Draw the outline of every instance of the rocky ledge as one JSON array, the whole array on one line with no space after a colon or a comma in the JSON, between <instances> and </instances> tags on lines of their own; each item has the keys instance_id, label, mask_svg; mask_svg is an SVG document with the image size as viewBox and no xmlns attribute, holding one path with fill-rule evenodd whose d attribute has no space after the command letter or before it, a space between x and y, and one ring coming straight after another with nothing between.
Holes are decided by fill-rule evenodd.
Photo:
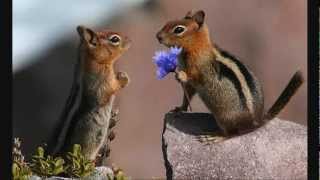
<instances>
[{"instance_id":1,"label":"rocky ledge","mask_svg":"<svg viewBox=\"0 0 320 180\"><path fill-rule=\"evenodd\" d=\"M307 179L307 127L298 124L276 118L272 120L264 126L252 132L217 143L205 144L198 141L196 136L209 132L213 132L219 130L211 115L206 113L169 113L165 116L162 140L162 147L166 170L167 179L264 179Z\"/></svg>"}]
</instances>

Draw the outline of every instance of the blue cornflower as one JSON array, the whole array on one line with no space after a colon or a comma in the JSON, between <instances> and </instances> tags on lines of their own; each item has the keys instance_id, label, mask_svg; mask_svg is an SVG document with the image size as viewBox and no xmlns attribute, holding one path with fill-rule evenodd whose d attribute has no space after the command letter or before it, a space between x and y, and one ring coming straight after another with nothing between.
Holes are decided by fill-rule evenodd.
<instances>
[{"instance_id":1,"label":"blue cornflower","mask_svg":"<svg viewBox=\"0 0 320 180\"><path fill-rule=\"evenodd\" d=\"M160 51L156 52L155 56L153 57L154 61L158 68L157 71L157 78L160 79L164 78L168 73L176 71L175 70L177 65L178 59L178 57L182 50L182 48L175 47L171 47L169 51Z\"/></svg>"}]
</instances>

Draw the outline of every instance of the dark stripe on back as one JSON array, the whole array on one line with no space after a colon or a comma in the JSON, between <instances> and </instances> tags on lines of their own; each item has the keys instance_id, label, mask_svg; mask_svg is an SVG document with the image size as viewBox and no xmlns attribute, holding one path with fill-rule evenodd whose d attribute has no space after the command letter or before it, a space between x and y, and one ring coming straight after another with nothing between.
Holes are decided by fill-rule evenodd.
<instances>
[{"instance_id":1,"label":"dark stripe on back","mask_svg":"<svg viewBox=\"0 0 320 180\"><path fill-rule=\"evenodd\" d=\"M221 78L225 77L226 78L230 80L234 85L236 89L240 99L240 103L243 109L244 108L246 107L246 99L242 90L240 81L239 80L234 72L224 64L222 62L218 62L219 64Z\"/></svg>"},{"instance_id":2,"label":"dark stripe on back","mask_svg":"<svg viewBox=\"0 0 320 180\"><path fill-rule=\"evenodd\" d=\"M227 58L233 61L238 67L240 71L243 75L244 76L249 88L252 95L256 97L258 93L257 92L255 81L251 74L248 70L244 64L243 64L235 57L228 52L216 46L217 50L218 49L222 56Z\"/></svg>"}]
</instances>

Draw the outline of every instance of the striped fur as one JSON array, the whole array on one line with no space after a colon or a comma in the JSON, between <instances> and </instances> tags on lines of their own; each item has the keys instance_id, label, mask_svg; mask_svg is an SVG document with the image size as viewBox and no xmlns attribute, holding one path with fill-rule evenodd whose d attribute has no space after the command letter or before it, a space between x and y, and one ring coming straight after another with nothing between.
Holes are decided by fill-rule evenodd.
<instances>
[{"instance_id":1,"label":"striped fur","mask_svg":"<svg viewBox=\"0 0 320 180\"><path fill-rule=\"evenodd\" d=\"M219 77L221 81L222 79L220 78L224 77L228 79L232 82L233 82L235 89L236 87L237 93L238 95L241 103L242 109L248 109L247 102L247 97L246 99L244 92L243 94L243 89L241 83L241 82L238 77L236 73L230 68L228 66L221 62L218 63L220 71Z\"/></svg>"},{"instance_id":2,"label":"striped fur","mask_svg":"<svg viewBox=\"0 0 320 180\"><path fill-rule=\"evenodd\" d=\"M227 52L215 45L211 40L208 26L204 23L205 15L204 11L200 10L196 12L190 12L183 18L179 20L169 21L157 34L158 41L168 47L175 46L183 47L183 52L178 62L178 71L183 71L188 75L186 84L191 87L187 92L191 98L196 92L207 107L212 113L220 128L224 131L225 135L233 135L240 132L254 129L266 123L266 118L270 119L279 113L285 106L303 82L301 73L297 73L291 80L281 95L266 114L264 110L264 98L262 88L258 80L248 68L236 58ZM178 25L183 25L186 29L184 34L178 36L171 31ZM182 106L177 109L186 110L189 103L184 96Z\"/></svg>"},{"instance_id":3,"label":"striped fur","mask_svg":"<svg viewBox=\"0 0 320 180\"><path fill-rule=\"evenodd\" d=\"M241 91L244 96L246 104L246 106L251 114L255 113L254 112L253 101L252 90L251 90L248 82L246 79L246 77L243 72L243 69L240 68L239 64L236 63L235 60L226 57L222 55L218 55L216 59L218 61L228 68L234 73L237 79L241 86L241 89L238 91Z\"/></svg>"}]
</instances>

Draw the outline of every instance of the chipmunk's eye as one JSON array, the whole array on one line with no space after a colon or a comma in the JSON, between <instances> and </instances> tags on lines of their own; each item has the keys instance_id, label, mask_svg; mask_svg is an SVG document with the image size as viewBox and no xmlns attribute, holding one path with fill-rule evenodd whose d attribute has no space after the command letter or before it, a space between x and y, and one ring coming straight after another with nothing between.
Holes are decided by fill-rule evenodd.
<instances>
[{"instance_id":1,"label":"chipmunk's eye","mask_svg":"<svg viewBox=\"0 0 320 180\"><path fill-rule=\"evenodd\" d=\"M111 35L108 39L110 42L111 43L114 45L119 45L121 39L119 35L113 34L115 35Z\"/></svg>"},{"instance_id":2,"label":"chipmunk's eye","mask_svg":"<svg viewBox=\"0 0 320 180\"><path fill-rule=\"evenodd\" d=\"M173 33L177 35L180 35L185 32L186 28L185 26L180 25L176 26L173 30Z\"/></svg>"}]
</instances>

